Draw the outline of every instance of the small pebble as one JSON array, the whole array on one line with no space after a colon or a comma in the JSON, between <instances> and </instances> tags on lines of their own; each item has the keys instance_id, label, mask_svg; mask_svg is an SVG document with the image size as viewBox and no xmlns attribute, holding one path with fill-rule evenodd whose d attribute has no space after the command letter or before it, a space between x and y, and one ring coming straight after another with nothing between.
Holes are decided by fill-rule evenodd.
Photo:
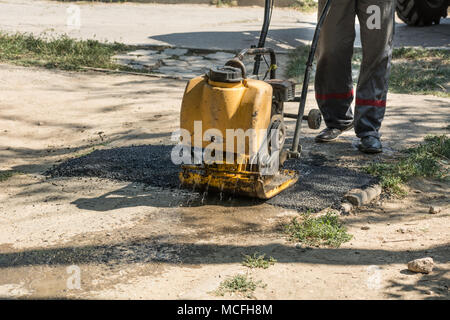
<instances>
[{"instance_id":1,"label":"small pebble","mask_svg":"<svg viewBox=\"0 0 450 320\"><path fill-rule=\"evenodd\" d=\"M342 212L346 213L350 213L353 209L353 205L351 203L345 202L343 204L342 202L341 208Z\"/></svg>"},{"instance_id":2,"label":"small pebble","mask_svg":"<svg viewBox=\"0 0 450 320\"><path fill-rule=\"evenodd\" d=\"M418 273L423 273L427 274L431 272L432 271L434 266L434 262L432 258L430 257L425 257L427 258L416 259L409 262L408 262L407 266L410 271Z\"/></svg>"},{"instance_id":3,"label":"small pebble","mask_svg":"<svg viewBox=\"0 0 450 320\"><path fill-rule=\"evenodd\" d=\"M430 206L429 211L430 214L437 214L441 212L441 208L433 206Z\"/></svg>"}]
</instances>

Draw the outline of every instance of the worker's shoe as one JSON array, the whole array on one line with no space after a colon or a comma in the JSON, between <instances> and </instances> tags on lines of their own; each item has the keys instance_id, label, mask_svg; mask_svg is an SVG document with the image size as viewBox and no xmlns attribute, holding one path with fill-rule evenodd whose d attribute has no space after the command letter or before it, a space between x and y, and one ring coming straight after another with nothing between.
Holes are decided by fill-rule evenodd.
<instances>
[{"instance_id":1,"label":"worker's shoe","mask_svg":"<svg viewBox=\"0 0 450 320\"><path fill-rule=\"evenodd\" d=\"M328 127L323 130L315 137L315 141L318 142L328 142L332 141L336 139L344 132L349 130L353 128L353 123L346 128L342 130L335 128L328 128Z\"/></svg>"},{"instance_id":2,"label":"worker's shoe","mask_svg":"<svg viewBox=\"0 0 450 320\"><path fill-rule=\"evenodd\" d=\"M358 145L358 149L362 152L370 154L373 154L382 152L382 145L380 139L376 137L372 136L367 136L362 138L360 144Z\"/></svg>"}]
</instances>

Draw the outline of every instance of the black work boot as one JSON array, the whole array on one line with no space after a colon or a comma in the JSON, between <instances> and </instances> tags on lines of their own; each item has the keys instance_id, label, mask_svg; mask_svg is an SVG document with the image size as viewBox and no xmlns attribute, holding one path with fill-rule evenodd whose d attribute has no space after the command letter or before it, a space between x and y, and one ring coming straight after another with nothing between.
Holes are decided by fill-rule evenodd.
<instances>
[{"instance_id":1,"label":"black work boot","mask_svg":"<svg viewBox=\"0 0 450 320\"><path fill-rule=\"evenodd\" d=\"M379 138L372 136L367 136L362 138L360 144L358 145L358 149L362 152L370 154L378 153L382 152L382 145Z\"/></svg>"},{"instance_id":2,"label":"black work boot","mask_svg":"<svg viewBox=\"0 0 450 320\"><path fill-rule=\"evenodd\" d=\"M315 137L315 141L318 142L328 142L332 141L336 139L344 132L349 130L353 128L353 123L347 127L343 130L335 128L328 128L328 127L323 130Z\"/></svg>"}]
</instances>

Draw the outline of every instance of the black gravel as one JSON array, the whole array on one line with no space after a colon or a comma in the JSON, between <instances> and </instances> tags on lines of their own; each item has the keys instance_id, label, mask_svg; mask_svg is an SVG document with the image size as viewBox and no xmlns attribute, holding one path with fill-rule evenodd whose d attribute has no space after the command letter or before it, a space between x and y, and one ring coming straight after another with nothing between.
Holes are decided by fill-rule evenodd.
<instances>
[{"instance_id":1,"label":"black gravel","mask_svg":"<svg viewBox=\"0 0 450 320\"><path fill-rule=\"evenodd\" d=\"M362 172L342 167L336 167L329 163L324 159L318 159L315 157L312 159L290 160L285 165L286 168L297 170L300 174L299 181L292 187L286 190L280 195L269 200L268 203L279 206L304 211L309 210L314 211L318 211L328 207L337 207L341 202L345 194L350 190L356 188L362 188L375 183L375 178Z\"/></svg>"},{"instance_id":2,"label":"black gravel","mask_svg":"<svg viewBox=\"0 0 450 320\"><path fill-rule=\"evenodd\" d=\"M46 173L52 177L96 177L143 183L151 186L169 189L179 189L178 175L180 167L173 164L170 158L170 154L173 146L169 145L147 145L145 146L134 146L95 151L87 155L69 160L53 168ZM284 191L279 195L266 202L274 205L303 211L307 210L316 211L328 207L338 206L343 197L350 189L363 187L372 184L374 180L373 176L351 169L334 165L321 155L312 155L307 153L301 160L290 160L285 164L286 168L300 171L300 178L296 185ZM243 203L249 200L242 199Z\"/></svg>"}]
</instances>

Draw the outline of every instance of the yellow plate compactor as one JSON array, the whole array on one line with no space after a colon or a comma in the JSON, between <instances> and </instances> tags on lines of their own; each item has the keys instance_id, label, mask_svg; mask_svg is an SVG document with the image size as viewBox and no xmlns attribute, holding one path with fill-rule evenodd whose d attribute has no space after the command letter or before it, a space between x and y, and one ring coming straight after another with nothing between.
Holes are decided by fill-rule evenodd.
<instances>
[{"instance_id":1,"label":"yellow plate compactor","mask_svg":"<svg viewBox=\"0 0 450 320\"><path fill-rule=\"evenodd\" d=\"M287 158L299 158L301 150L299 146L300 129L302 120L306 120L310 128L319 129L321 122L321 115L318 109L312 109L306 117L304 113L308 82L321 25L327 15L331 0L327 3L320 17L313 40L307 64L301 97L295 97L295 82L276 79L276 57L273 49L264 47L265 40L273 7L273 0L266 0L265 19L258 47L243 50L235 57L223 66L213 67L204 75L196 77L188 82L182 102L180 121L180 128L186 133L181 136L181 143L190 154L182 166L179 176L182 186L197 190L209 190L264 199L269 199L297 182L299 176L297 172L281 168ZM285 149L286 130L284 118L297 118L292 148ZM258 72L261 60L270 54L270 62L266 76L270 75L268 80L259 80ZM289 114L284 112L284 103L290 101L300 101L298 114ZM255 55L255 61L252 75L248 77L243 60L246 55Z\"/></svg>"}]
</instances>

